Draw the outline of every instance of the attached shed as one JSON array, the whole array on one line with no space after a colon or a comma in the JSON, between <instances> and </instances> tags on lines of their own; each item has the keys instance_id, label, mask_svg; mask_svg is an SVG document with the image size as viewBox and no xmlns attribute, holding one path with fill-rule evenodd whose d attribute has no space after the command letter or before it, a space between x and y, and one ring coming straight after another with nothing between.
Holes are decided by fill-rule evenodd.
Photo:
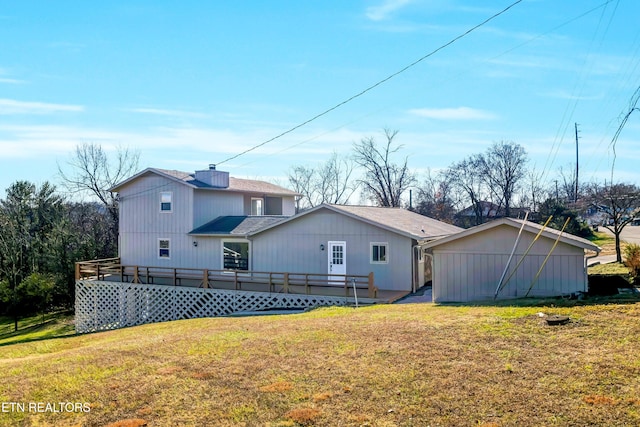
<instances>
[{"instance_id":1,"label":"attached shed","mask_svg":"<svg viewBox=\"0 0 640 427\"><path fill-rule=\"evenodd\" d=\"M533 223L509 218L501 219L483 224L443 238L423 243L423 251L433 259L433 302L463 302L493 299L504 270L508 267L498 299L524 297L530 289L529 296L536 297L558 296L587 291L586 251L593 251L595 256L600 251L599 247L585 239ZM509 259L521 227L523 231L510 263ZM557 240L557 246L551 251Z\"/></svg>"}]
</instances>

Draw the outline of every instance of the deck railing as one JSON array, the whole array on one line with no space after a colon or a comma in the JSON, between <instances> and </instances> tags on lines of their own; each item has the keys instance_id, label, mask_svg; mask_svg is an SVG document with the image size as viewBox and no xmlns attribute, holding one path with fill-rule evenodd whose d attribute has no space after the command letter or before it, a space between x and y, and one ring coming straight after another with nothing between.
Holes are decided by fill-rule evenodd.
<instances>
[{"instance_id":1,"label":"deck railing","mask_svg":"<svg viewBox=\"0 0 640 427\"><path fill-rule=\"evenodd\" d=\"M106 259L80 262L76 262L76 280L115 280L123 282L146 284L164 284L176 286L188 286L226 289L230 286L236 290L255 290L267 292L299 293L302 291L308 295L316 293L322 294L342 288L346 297L350 296L353 289L360 290L366 290L368 298L377 298L377 288L374 284L374 276L372 272L367 275L333 275L309 273L271 272L160 267L122 265L119 258Z\"/></svg>"}]
</instances>

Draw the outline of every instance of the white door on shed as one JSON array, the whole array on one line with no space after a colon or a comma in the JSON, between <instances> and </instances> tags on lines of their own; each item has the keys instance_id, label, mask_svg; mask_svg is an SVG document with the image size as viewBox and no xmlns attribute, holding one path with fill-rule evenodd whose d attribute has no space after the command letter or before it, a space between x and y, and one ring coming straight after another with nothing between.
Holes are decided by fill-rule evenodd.
<instances>
[{"instance_id":1,"label":"white door on shed","mask_svg":"<svg viewBox=\"0 0 640 427\"><path fill-rule=\"evenodd\" d=\"M328 271L329 275L346 275L346 242L342 241L328 241Z\"/></svg>"}]
</instances>

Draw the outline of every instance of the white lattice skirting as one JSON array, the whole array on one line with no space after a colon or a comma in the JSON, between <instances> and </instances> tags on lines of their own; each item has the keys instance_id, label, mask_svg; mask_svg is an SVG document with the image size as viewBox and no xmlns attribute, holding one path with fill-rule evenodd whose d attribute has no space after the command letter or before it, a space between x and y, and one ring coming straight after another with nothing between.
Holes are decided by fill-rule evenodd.
<instances>
[{"instance_id":1,"label":"white lattice skirting","mask_svg":"<svg viewBox=\"0 0 640 427\"><path fill-rule=\"evenodd\" d=\"M202 317L212 317L237 313L279 308L301 309L319 306L345 305L350 302L344 297L223 290L160 285L136 284L117 282L93 281L76 281L75 311L76 333L83 333L114 329L141 324Z\"/></svg>"}]
</instances>

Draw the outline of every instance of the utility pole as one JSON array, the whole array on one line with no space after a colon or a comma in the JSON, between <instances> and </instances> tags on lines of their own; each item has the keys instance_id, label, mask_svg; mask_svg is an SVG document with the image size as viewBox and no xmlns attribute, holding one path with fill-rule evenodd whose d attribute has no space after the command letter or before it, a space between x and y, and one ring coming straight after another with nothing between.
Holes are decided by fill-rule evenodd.
<instances>
[{"instance_id":1,"label":"utility pole","mask_svg":"<svg viewBox=\"0 0 640 427\"><path fill-rule=\"evenodd\" d=\"M575 123L575 130L576 152L576 163L575 182L575 186L574 203L577 203L578 195L578 191L579 185L578 187L579 165L579 158L578 143L579 139L578 134L578 125L579 124Z\"/></svg>"}]
</instances>

